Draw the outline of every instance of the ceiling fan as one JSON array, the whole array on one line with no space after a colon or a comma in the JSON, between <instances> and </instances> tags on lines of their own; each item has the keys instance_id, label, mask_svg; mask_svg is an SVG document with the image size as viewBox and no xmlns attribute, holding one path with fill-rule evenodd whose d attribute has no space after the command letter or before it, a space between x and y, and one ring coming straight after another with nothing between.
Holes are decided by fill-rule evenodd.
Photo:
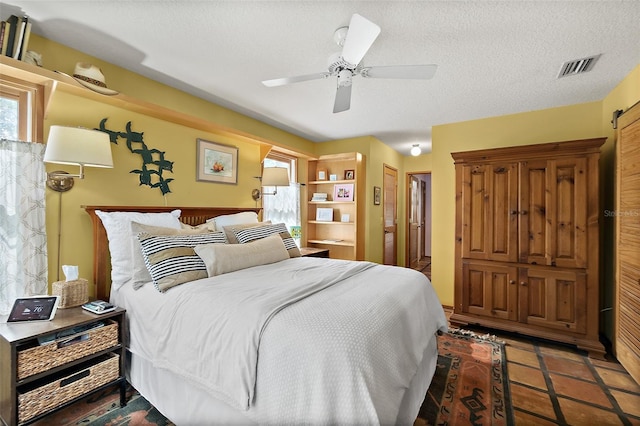
<instances>
[{"instance_id":1,"label":"ceiling fan","mask_svg":"<svg viewBox=\"0 0 640 426\"><path fill-rule=\"evenodd\" d=\"M381 31L379 26L358 14L353 14L348 27L341 27L335 31L334 39L338 45L342 47L342 51L334 54L329 59L328 71L318 73L266 80L261 82L268 87L272 87L312 80L329 78L330 77L337 76L337 89L333 112L336 113L349 110L351 101L351 95L352 77L359 75L365 78L425 79L433 78L437 68L435 64L425 65L380 66L364 67L362 60Z\"/></svg>"}]
</instances>

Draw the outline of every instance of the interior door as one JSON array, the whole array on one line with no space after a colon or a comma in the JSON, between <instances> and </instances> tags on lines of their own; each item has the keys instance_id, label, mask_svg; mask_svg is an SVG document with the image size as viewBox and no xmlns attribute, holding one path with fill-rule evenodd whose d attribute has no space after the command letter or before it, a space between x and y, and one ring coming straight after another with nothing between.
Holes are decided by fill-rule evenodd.
<instances>
[{"instance_id":1,"label":"interior door","mask_svg":"<svg viewBox=\"0 0 640 426\"><path fill-rule=\"evenodd\" d=\"M382 201L383 207L384 237L383 235L384 248L383 263L386 265L397 265L397 177L398 173L397 170L387 165L383 165L383 199Z\"/></svg>"},{"instance_id":2,"label":"interior door","mask_svg":"<svg viewBox=\"0 0 640 426\"><path fill-rule=\"evenodd\" d=\"M616 265L615 308L615 356L635 380L640 383L640 326L640 130L640 104L636 104L619 118L616 145L616 194L617 194L615 215L616 231Z\"/></svg>"}]
</instances>

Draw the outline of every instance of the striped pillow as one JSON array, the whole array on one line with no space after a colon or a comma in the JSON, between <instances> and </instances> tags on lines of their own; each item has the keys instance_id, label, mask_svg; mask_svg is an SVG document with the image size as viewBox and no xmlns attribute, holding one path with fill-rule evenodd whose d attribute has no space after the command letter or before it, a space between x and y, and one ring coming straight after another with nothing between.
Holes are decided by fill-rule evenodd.
<instances>
[{"instance_id":1,"label":"striped pillow","mask_svg":"<svg viewBox=\"0 0 640 426\"><path fill-rule=\"evenodd\" d=\"M144 233L140 233L138 237L145 262L155 286L159 291L163 292L174 286L187 282L207 277L206 266L202 260L195 252L193 248L198 245L217 243L227 243L224 231L217 231L203 234L183 235L156 235Z\"/></svg>"},{"instance_id":2,"label":"striped pillow","mask_svg":"<svg viewBox=\"0 0 640 426\"><path fill-rule=\"evenodd\" d=\"M240 244L248 243L275 234L279 234L288 252L290 257L300 257L301 255L300 251L287 229L285 223L280 223L276 224L273 224L242 229L233 229L236 238Z\"/></svg>"}]
</instances>

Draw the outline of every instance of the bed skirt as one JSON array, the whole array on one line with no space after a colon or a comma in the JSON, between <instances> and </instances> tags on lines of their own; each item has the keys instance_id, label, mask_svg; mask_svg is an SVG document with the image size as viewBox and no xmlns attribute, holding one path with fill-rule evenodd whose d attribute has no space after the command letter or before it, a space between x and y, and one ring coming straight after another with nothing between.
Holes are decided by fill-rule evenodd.
<instances>
[{"instance_id":1,"label":"bed skirt","mask_svg":"<svg viewBox=\"0 0 640 426\"><path fill-rule=\"evenodd\" d=\"M257 423L242 412L221 401L214 398L204 390L191 385L175 374L168 370L155 368L152 363L144 358L128 352L127 373L127 379L135 389L165 416L179 426L214 425L249 425ZM435 371L437 360L437 338L434 333L424 352L423 360L404 395L397 417L396 425L413 425ZM269 424L269 419L261 419L261 423Z\"/></svg>"}]
</instances>

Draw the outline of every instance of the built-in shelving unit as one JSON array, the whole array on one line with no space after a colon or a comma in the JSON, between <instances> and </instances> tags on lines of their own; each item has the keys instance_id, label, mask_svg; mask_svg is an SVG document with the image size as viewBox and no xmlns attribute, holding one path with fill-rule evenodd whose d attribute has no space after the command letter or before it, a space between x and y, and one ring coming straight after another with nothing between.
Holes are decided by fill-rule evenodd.
<instances>
[{"instance_id":1,"label":"built-in shelving unit","mask_svg":"<svg viewBox=\"0 0 640 426\"><path fill-rule=\"evenodd\" d=\"M364 260L364 212L365 190L365 157L359 153L347 153L322 156L316 160L310 160L308 165L307 242L309 246L329 249L330 257L351 260ZM326 201L318 201L313 199L314 194L326 194ZM338 195L337 191L342 188L345 192Z\"/></svg>"}]
</instances>

